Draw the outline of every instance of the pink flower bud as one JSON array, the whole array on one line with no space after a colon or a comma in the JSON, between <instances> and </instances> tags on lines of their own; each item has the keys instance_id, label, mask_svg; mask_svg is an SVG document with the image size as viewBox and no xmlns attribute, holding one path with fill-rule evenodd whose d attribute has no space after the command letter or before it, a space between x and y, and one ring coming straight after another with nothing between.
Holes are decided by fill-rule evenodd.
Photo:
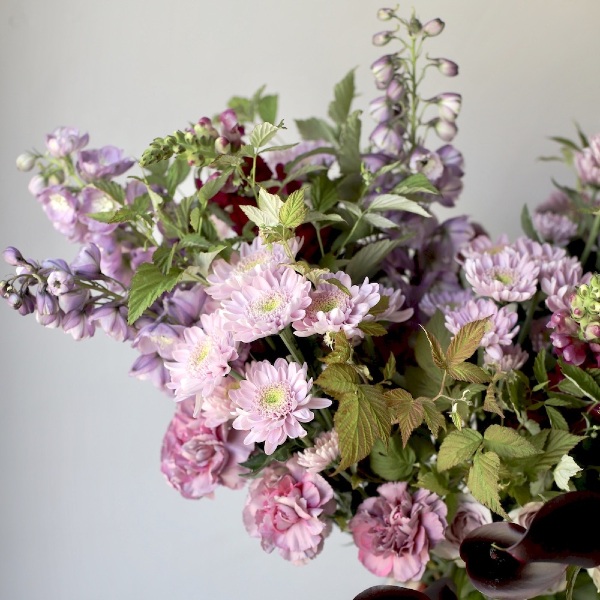
<instances>
[{"instance_id":1,"label":"pink flower bud","mask_svg":"<svg viewBox=\"0 0 600 600\"><path fill-rule=\"evenodd\" d=\"M220 135L215 141L214 147L216 152L219 154L228 154L231 149L231 145L228 139Z\"/></svg>"},{"instance_id":2,"label":"pink flower bud","mask_svg":"<svg viewBox=\"0 0 600 600\"><path fill-rule=\"evenodd\" d=\"M382 21L387 21L393 18L395 14L394 10L390 8L383 8L379 9L377 14L377 18Z\"/></svg>"},{"instance_id":3,"label":"pink flower bud","mask_svg":"<svg viewBox=\"0 0 600 600\"><path fill-rule=\"evenodd\" d=\"M457 127L452 121L448 121L441 119L434 119L432 123L437 135L444 141L451 141L456 135L458 131Z\"/></svg>"},{"instance_id":4,"label":"pink flower bud","mask_svg":"<svg viewBox=\"0 0 600 600\"><path fill-rule=\"evenodd\" d=\"M443 93L430 100L430 102L435 101L438 106L440 117L445 120L450 121L454 121L459 114L462 102L462 98L460 94L454 93Z\"/></svg>"},{"instance_id":5,"label":"pink flower bud","mask_svg":"<svg viewBox=\"0 0 600 600\"><path fill-rule=\"evenodd\" d=\"M3 258L7 264L12 266L16 266L25 261L22 255L19 250L9 245L3 252Z\"/></svg>"},{"instance_id":6,"label":"pink flower bud","mask_svg":"<svg viewBox=\"0 0 600 600\"><path fill-rule=\"evenodd\" d=\"M379 89L385 89L391 80L394 74L394 69L391 55L384 55L375 61L371 66L371 70L374 76L376 83L376 87Z\"/></svg>"},{"instance_id":7,"label":"pink flower bud","mask_svg":"<svg viewBox=\"0 0 600 600\"><path fill-rule=\"evenodd\" d=\"M448 59L442 58L437 58L435 59L431 59L432 63L437 66L441 73L446 76L451 77L455 77L458 73L458 65L454 62Z\"/></svg>"},{"instance_id":8,"label":"pink flower bud","mask_svg":"<svg viewBox=\"0 0 600 600\"><path fill-rule=\"evenodd\" d=\"M436 18L427 22L423 27L422 31L423 31L424 36L430 37L434 37L440 34L443 30L445 26L444 22L438 18Z\"/></svg>"},{"instance_id":9,"label":"pink flower bud","mask_svg":"<svg viewBox=\"0 0 600 600\"><path fill-rule=\"evenodd\" d=\"M389 31L384 31L376 33L373 37L372 40L373 45L378 46L383 46L390 42L393 37L393 32Z\"/></svg>"}]
</instances>

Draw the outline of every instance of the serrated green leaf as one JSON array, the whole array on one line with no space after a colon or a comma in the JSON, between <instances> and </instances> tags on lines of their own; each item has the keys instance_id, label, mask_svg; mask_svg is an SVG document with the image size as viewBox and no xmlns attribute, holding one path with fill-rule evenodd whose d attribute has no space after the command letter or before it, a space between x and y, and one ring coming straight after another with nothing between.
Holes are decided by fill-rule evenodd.
<instances>
[{"instance_id":1,"label":"serrated green leaf","mask_svg":"<svg viewBox=\"0 0 600 600\"><path fill-rule=\"evenodd\" d=\"M277 222L272 222L272 218L269 214L254 206L250 205L240 205L240 209L244 212L248 219L260 227L266 227L273 226L277 225Z\"/></svg>"},{"instance_id":2,"label":"serrated green leaf","mask_svg":"<svg viewBox=\"0 0 600 600\"><path fill-rule=\"evenodd\" d=\"M152 257L152 262L157 265L163 274L168 274L172 266L173 259L178 247L177 242L171 246L162 246L156 249Z\"/></svg>"},{"instance_id":3,"label":"serrated green leaf","mask_svg":"<svg viewBox=\"0 0 600 600\"><path fill-rule=\"evenodd\" d=\"M202 221L202 213L198 207L195 207L191 210L189 219L192 230L197 233L201 229Z\"/></svg>"},{"instance_id":4,"label":"serrated green leaf","mask_svg":"<svg viewBox=\"0 0 600 600\"><path fill-rule=\"evenodd\" d=\"M357 393L344 395L339 398L339 406L334 417L334 424L339 440L341 459L338 471L342 471L369 455L377 439L387 443L391 427L391 421L389 411L384 396L372 386L362 385L357 387Z\"/></svg>"},{"instance_id":5,"label":"serrated green leaf","mask_svg":"<svg viewBox=\"0 0 600 600\"><path fill-rule=\"evenodd\" d=\"M362 159L360 148L361 126L360 115L362 111L355 111L347 117L347 121L341 126L338 161L342 175L347 175L361 172L360 171Z\"/></svg>"},{"instance_id":6,"label":"serrated green leaf","mask_svg":"<svg viewBox=\"0 0 600 600\"><path fill-rule=\"evenodd\" d=\"M230 168L225 170L217 177L213 179L210 179L204 183L197 193L198 198L201 204L203 204L212 198L221 190L228 180L233 170Z\"/></svg>"},{"instance_id":7,"label":"serrated green leaf","mask_svg":"<svg viewBox=\"0 0 600 600\"><path fill-rule=\"evenodd\" d=\"M385 381L391 381L396 372L396 360L394 354L390 353L383 370L383 377Z\"/></svg>"},{"instance_id":8,"label":"serrated green leaf","mask_svg":"<svg viewBox=\"0 0 600 600\"><path fill-rule=\"evenodd\" d=\"M486 449L494 452L502 458L508 459L529 457L540 453L541 452L524 437L511 428L498 425L491 425L484 431L484 445Z\"/></svg>"},{"instance_id":9,"label":"serrated green leaf","mask_svg":"<svg viewBox=\"0 0 600 600\"><path fill-rule=\"evenodd\" d=\"M373 321L362 321L357 327L364 333L371 336L376 337L383 336L387 334L387 329L380 323Z\"/></svg>"},{"instance_id":10,"label":"serrated green leaf","mask_svg":"<svg viewBox=\"0 0 600 600\"><path fill-rule=\"evenodd\" d=\"M499 495L499 484L498 477L500 466L500 458L493 452L477 453L473 460L473 465L469 472L467 486L474 498L494 512L500 515L505 519L510 521L510 518L501 505Z\"/></svg>"},{"instance_id":11,"label":"serrated green leaf","mask_svg":"<svg viewBox=\"0 0 600 600\"><path fill-rule=\"evenodd\" d=\"M573 458L568 455L563 455L553 472L553 478L558 488L566 492L570 491L569 484L570 479L583 470L574 460Z\"/></svg>"},{"instance_id":12,"label":"serrated green leaf","mask_svg":"<svg viewBox=\"0 0 600 600\"><path fill-rule=\"evenodd\" d=\"M397 246L399 242L395 240L379 240L365 246L356 253L346 268L346 273L351 277L353 281L362 283L365 277L371 276L379 270L381 266L381 261Z\"/></svg>"},{"instance_id":13,"label":"serrated green leaf","mask_svg":"<svg viewBox=\"0 0 600 600\"><path fill-rule=\"evenodd\" d=\"M129 294L128 303L128 324L133 324L153 302L165 292L170 291L179 282L183 275L183 271L179 269L172 269L167 275L163 274L158 266L150 263L141 263L132 278Z\"/></svg>"},{"instance_id":14,"label":"serrated green leaf","mask_svg":"<svg viewBox=\"0 0 600 600\"><path fill-rule=\"evenodd\" d=\"M430 398L421 397L417 398L423 407L424 413L424 421L434 437L437 437L440 428L446 431L446 421L444 415Z\"/></svg>"},{"instance_id":15,"label":"serrated green leaf","mask_svg":"<svg viewBox=\"0 0 600 600\"><path fill-rule=\"evenodd\" d=\"M424 217L431 217L431 214L421 207L418 203L401 196L394 194L385 194L378 196L369 204L368 209L371 211L403 211L418 214Z\"/></svg>"},{"instance_id":16,"label":"serrated green leaf","mask_svg":"<svg viewBox=\"0 0 600 600\"><path fill-rule=\"evenodd\" d=\"M463 429L459 431L454 431L448 434L441 444L438 456L437 467L440 472L447 470L464 462L471 458L483 443L483 436L478 432L471 429Z\"/></svg>"},{"instance_id":17,"label":"serrated green leaf","mask_svg":"<svg viewBox=\"0 0 600 600\"><path fill-rule=\"evenodd\" d=\"M125 191L122 186L115 182L110 180L96 180L91 186L101 191L108 196L116 201L120 204L123 204L125 200Z\"/></svg>"},{"instance_id":18,"label":"serrated green leaf","mask_svg":"<svg viewBox=\"0 0 600 600\"><path fill-rule=\"evenodd\" d=\"M385 393L385 398L393 418L398 421L402 438L403 446L407 444L412 432L421 425L424 417L424 412L423 407L420 402L413 399L410 393L402 389L398 389L390 390Z\"/></svg>"},{"instance_id":19,"label":"serrated green leaf","mask_svg":"<svg viewBox=\"0 0 600 600\"><path fill-rule=\"evenodd\" d=\"M443 497L450 493L447 483L442 475L434 471L430 471L418 475L417 487L423 488L433 492Z\"/></svg>"},{"instance_id":20,"label":"serrated green leaf","mask_svg":"<svg viewBox=\"0 0 600 600\"><path fill-rule=\"evenodd\" d=\"M332 127L328 123L321 119L315 118L310 118L303 120L296 120L295 123L302 138L306 140L310 140L317 141L326 140L333 144L337 143L337 137Z\"/></svg>"},{"instance_id":21,"label":"serrated green leaf","mask_svg":"<svg viewBox=\"0 0 600 600\"><path fill-rule=\"evenodd\" d=\"M568 454L584 437L571 434L569 432L557 429L553 429L541 431L545 436L547 431L547 438L544 450L544 453L535 457L535 467L538 469L546 469L558 463L563 455Z\"/></svg>"},{"instance_id":22,"label":"serrated green leaf","mask_svg":"<svg viewBox=\"0 0 600 600\"><path fill-rule=\"evenodd\" d=\"M415 465L416 459L415 453L410 446L404 447L399 436L396 435L391 437L387 446L382 441L377 440L370 455L370 466L374 473L380 477L388 481L405 481L410 478Z\"/></svg>"},{"instance_id":23,"label":"serrated green leaf","mask_svg":"<svg viewBox=\"0 0 600 600\"><path fill-rule=\"evenodd\" d=\"M308 211L304 201L304 190L300 189L292 193L283 204L279 212L279 220L282 225L291 229L294 229L303 223L306 218Z\"/></svg>"},{"instance_id":24,"label":"serrated green leaf","mask_svg":"<svg viewBox=\"0 0 600 600\"><path fill-rule=\"evenodd\" d=\"M436 195L440 195L437 189L423 173L417 173L408 177L402 181L393 189L393 193L397 195L404 196L411 194L424 193L428 193Z\"/></svg>"},{"instance_id":25,"label":"serrated green leaf","mask_svg":"<svg viewBox=\"0 0 600 600\"><path fill-rule=\"evenodd\" d=\"M429 344L431 353L431 358L436 367L445 370L447 367L446 358L443 351L440 343L437 339L432 333L428 332L425 327L421 326L424 333Z\"/></svg>"},{"instance_id":26,"label":"serrated green leaf","mask_svg":"<svg viewBox=\"0 0 600 600\"><path fill-rule=\"evenodd\" d=\"M261 97L258 103L258 112L259 116L263 121L271 123L275 123L277 118L278 104L278 95L267 95Z\"/></svg>"},{"instance_id":27,"label":"serrated green leaf","mask_svg":"<svg viewBox=\"0 0 600 600\"><path fill-rule=\"evenodd\" d=\"M308 213L305 220L309 223L326 223L345 222L345 220L339 215L335 213L331 213L327 214L310 210Z\"/></svg>"},{"instance_id":28,"label":"serrated green leaf","mask_svg":"<svg viewBox=\"0 0 600 600\"><path fill-rule=\"evenodd\" d=\"M355 393L359 379L357 373L350 365L333 363L329 365L318 377L315 383L330 395L336 395L348 393Z\"/></svg>"},{"instance_id":29,"label":"serrated green leaf","mask_svg":"<svg viewBox=\"0 0 600 600\"><path fill-rule=\"evenodd\" d=\"M488 387L484 399L483 410L488 412L492 412L496 414L502 418L504 418L504 414L497 402L496 391L495 384L492 382Z\"/></svg>"},{"instance_id":30,"label":"serrated green leaf","mask_svg":"<svg viewBox=\"0 0 600 600\"><path fill-rule=\"evenodd\" d=\"M542 242L536 230L530 215L528 207L525 203L521 213L521 226L526 236L533 240L538 242Z\"/></svg>"},{"instance_id":31,"label":"serrated green leaf","mask_svg":"<svg viewBox=\"0 0 600 600\"><path fill-rule=\"evenodd\" d=\"M471 363L465 362L457 365L448 367L447 373L455 380L473 383L485 383L490 381L490 375L480 367Z\"/></svg>"},{"instance_id":32,"label":"serrated green leaf","mask_svg":"<svg viewBox=\"0 0 600 600\"><path fill-rule=\"evenodd\" d=\"M279 222L279 216L281 209L283 206L283 202L278 195L269 193L267 190L261 187L259 190L258 199L258 207L265 214L266 218L265 225L277 225Z\"/></svg>"},{"instance_id":33,"label":"serrated green leaf","mask_svg":"<svg viewBox=\"0 0 600 600\"><path fill-rule=\"evenodd\" d=\"M352 70L338 83L334 86L334 101L331 102L328 109L328 116L338 125L343 125L348 117L353 99L355 94L354 70Z\"/></svg>"},{"instance_id":34,"label":"serrated green leaf","mask_svg":"<svg viewBox=\"0 0 600 600\"><path fill-rule=\"evenodd\" d=\"M339 199L336 188L336 184L328 178L326 174L321 174L312 183L310 190L313 209L318 212L325 213L335 206Z\"/></svg>"},{"instance_id":35,"label":"serrated green leaf","mask_svg":"<svg viewBox=\"0 0 600 600\"><path fill-rule=\"evenodd\" d=\"M352 358L353 350L344 332L340 331L335 333L333 336L333 351L324 357L319 359L319 360L328 364L341 363L346 363Z\"/></svg>"},{"instance_id":36,"label":"serrated green leaf","mask_svg":"<svg viewBox=\"0 0 600 600\"><path fill-rule=\"evenodd\" d=\"M593 400L600 401L600 387L591 375L579 367L560 361L560 368L564 376L570 381L584 394Z\"/></svg>"},{"instance_id":37,"label":"serrated green leaf","mask_svg":"<svg viewBox=\"0 0 600 600\"><path fill-rule=\"evenodd\" d=\"M383 230L393 229L399 227L399 225L393 221L387 218L375 213L370 213L368 212L363 215L363 220L367 222L374 227Z\"/></svg>"},{"instance_id":38,"label":"serrated green leaf","mask_svg":"<svg viewBox=\"0 0 600 600\"><path fill-rule=\"evenodd\" d=\"M533 368L533 372L537 382L540 384L546 384L548 381L548 377L545 364L546 354L545 350L543 347L537 354L535 358Z\"/></svg>"},{"instance_id":39,"label":"serrated green leaf","mask_svg":"<svg viewBox=\"0 0 600 600\"><path fill-rule=\"evenodd\" d=\"M170 196L173 196L178 186L186 179L190 172L191 168L187 161L184 157L176 157L168 169L166 175L166 183L167 191Z\"/></svg>"},{"instance_id":40,"label":"serrated green leaf","mask_svg":"<svg viewBox=\"0 0 600 600\"><path fill-rule=\"evenodd\" d=\"M255 127L250 135L249 142L256 150L264 146L272 139L276 136L280 128L268 122L264 122Z\"/></svg>"},{"instance_id":41,"label":"serrated green leaf","mask_svg":"<svg viewBox=\"0 0 600 600\"><path fill-rule=\"evenodd\" d=\"M467 323L462 327L452 339L448 347L446 354L446 358L449 366L455 366L463 362L472 356L479 346L489 323L489 318L485 318Z\"/></svg>"},{"instance_id":42,"label":"serrated green leaf","mask_svg":"<svg viewBox=\"0 0 600 600\"><path fill-rule=\"evenodd\" d=\"M557 409L552 407L546 404L545 409L552 428L565 431L569 431L569 427L567 422L563 416Z\"/></svg>"},{"instance_id":43,"label":"serrated green leaf","mask_svg":"<svg viewBox=\"0 0 600 600\"><path fill-rule=\"evenodd\" d=\"M205 277L208 275L211 265L213 261L227 246L223 244L214 247L210 250L205 252L198 252L194 254L194 264L198 269L199 273Z\"/></svg>"}]
</instances>

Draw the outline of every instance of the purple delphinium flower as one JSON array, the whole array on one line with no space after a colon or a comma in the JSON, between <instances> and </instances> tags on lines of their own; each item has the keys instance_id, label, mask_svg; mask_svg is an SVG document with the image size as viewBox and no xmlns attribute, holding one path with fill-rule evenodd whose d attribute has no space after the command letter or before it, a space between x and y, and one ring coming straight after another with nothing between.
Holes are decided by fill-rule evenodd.
<instances>
[{"instance_id":1,"label":"purple delphinium flower","mask_svg":"<svg viewBox=\"0 0 600 600\"><path fill-rule=\"evenodd\" d=\"M366 320L372 319L376 321L386 321L394 323L399 323L404 322L413 316L414 312L414 308L406 308L400 310L405 304L406 299L401 290L396 290L380 285L378 291L381 298L385 297L388 298L388 307L383 311L375 316L367 315Z\"/></svg>"},{"instance_id":2,"label":"purple delphinium flower","mask_svg":"<svg viewBox=\"0 0 600 600\"><path fill-rule=\"evenodd\" d=\"M55 270L48 275L47 282L47 288L50 293L56 296L59 296L68 292L72 291L75 285L74 279L72 274L64 270Z\"/></svg>"},{"instance_id":3,"label":"purple delphinium flower","mask_svg":"<svg viewBox=\"0 0 600 600\"><path fill-rule=\"evenodd\" d=\"M550 212L535 212L532 218L536 230L545 241L562 247L567 245L575 236L578 228L577 224L567 217L567 216Z\"/></svg>"},{"instance_id":4,"label":"purple delphinium flower","mask_svg":"<svg viewBox=\"0 0 600 600\"><path fill-rule=\"evenodd\" d=\"M140 355L134 362L130 369L129 374L137 379L150 381L156 387L160 390L169 395L173 395L172 389L167 388L167 384L170 380L169 372L164 365L164 359L158 353L154 352L153 353Z\"/></svg>"},{"instance_id":5,"label":"purple delphinium flower","mask_svg":"<svg viewBox=\"0 0 600 600\"><path fill-rule=\"evenodd\" d=\"M186 326L191 326L199 320L204 310L207 299L207 295L204 289L199 283L188 289L183 289L177 288L174 292L163 299L163 304L168 315L173 319L175 323Z\"/></svg>"},{"instance_id":6,"label":"purple delphinium flower","mask_svg":"<svg viewBox=\"0 0 600 600\"><path fill-rule=\"evenodd\" d=\"M97 325L110 337L116 341L121 342L135 338L135 331L127 322L127 310L126 306L115 303L110 303L94 308L90 316L90 321Z\"/></svg>"},{"instance_id":7,"label":"purple delphinium flower","mask_svg":"<svg viewBox=\"0 0 600 600\"><path fill-rule=\"evenodd\" d=\"M111 233L118 227L118 223L104 223L87 215L96 213L112 213L118 209L119 205L116 201L100 190L91 186L87 186L81 191L79 220L86 228L91 235L107 235ZM96 241L88 235L85 241Z\"/></svg>"},{"instance_id":8,"label":"purple delphinium flower","mask_svg":"<svg viewBox=\"0 0 600 600\"><path fill-rule=\"evenodd\" d=\"M80 151L77 166L78 172L85 181L90 182L99 179L111 179L120 175L127 171L135 162L133 159L125 158L122 150L112 146L106 146L96 150L88 150Z\"/></svg>"},{"instance_id":9,"label":"purple delphinium flower","mask_svg":"<svg viewBox=\"0 0 600 600\"><path fill-rule=\"evenodd\" d=\"M240 381L239 388L229 390L229 396L234 404L236 417L232 424L234 428L248 432L244 443L265 442L264 452L269 455L288 439L303 438L307 433L300 424L313 421L314 415L311 409L321 409L331 405L331 400L311 396L312 379L307 377L307 364L301 365L295 362L289 363L284 358L277 358L274 364L264 361L250 363L246 373L246 379Z\"/></svg>"},{"instance_id":10,"label":"purple delphinium flower","mask_svg":"<svg viewBox=\"0 0 600 600\"><path fill-rule=\"evenodd\" d=\"M486 253L467 258L464 263L465 276L477 295L490 297L499 302L522 302L531 298L536 292L540 267L526 255L521 255L509 247L494 254Z\"/></svg>"},{"instance_id":11,"label":"purple delphinium flower","mask_svg":"<svg viewBox=\"0 0 600 600\"><path fill-rule=\"evenodd\" d=\"M83 235L85 230L78 221L79 209L79 200L64 187L56 185L46 188L40 193L38 197L47 216L56 230L67 237L70 241L77 242L83 241Z\"/></svg>"},{"instance_id":12,"label":"purple delphinium flower","mask_svg":"<svg viewBox=\"0 0 600 600\"><path fill-rule=\"evenodd\" d=\"M66 157L74 152L79 150L86 146L89 141L89 134L85 134L81 135L77 129L72 127L59 127L46 136L46 146L49 152L53 157L58 158Z\"/></svg>"},{"instance_id":13,"label":"purple delphinium flower","mask_svg":"<svg viewBox=\"0 0 600 600\"><path fill-rule=\"evenodd\" d=\"M380 577L392 576L396 581L403 582L420 579L430 558L429 551L444 538L444 532L447 526L447 508L443 501L434 493L421 488L411 495L406 482L394 482L381 485L377 490L378 494L363 501L348 525L359 551L359 559L368 570Z\"/></svg>"},{"instance_id":14,"label":"purple delphinium flower","mask_svg":"<svg viewBox=\"0 0 600 600\"><path fill-rule=\"evenodd\" d=\"M90 318L90 314L91 306L83 310L74 310L66 313L62 319L61 324L62 330L69 334L77 341L89 338L93 336L95 332L95 323Z\"/></svg>"}]
</instances>

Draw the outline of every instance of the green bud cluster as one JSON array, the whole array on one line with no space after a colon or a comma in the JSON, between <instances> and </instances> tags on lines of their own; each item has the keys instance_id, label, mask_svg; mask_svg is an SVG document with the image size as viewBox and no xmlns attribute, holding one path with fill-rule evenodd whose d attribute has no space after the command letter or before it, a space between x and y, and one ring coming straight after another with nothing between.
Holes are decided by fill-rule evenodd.
<instances>
[{"instance_id":1,"label":"green bud cluster","mask_svg":"<svg viewBox=\"0 0 600 600\"><path fill-rule=\"evenodd\" d=\"M580 285L571 299L571 318L579 324L581 337L589 342L600 342L600 274L596 273L592 277L589 283Z\"/></svg>"}]
</instances>

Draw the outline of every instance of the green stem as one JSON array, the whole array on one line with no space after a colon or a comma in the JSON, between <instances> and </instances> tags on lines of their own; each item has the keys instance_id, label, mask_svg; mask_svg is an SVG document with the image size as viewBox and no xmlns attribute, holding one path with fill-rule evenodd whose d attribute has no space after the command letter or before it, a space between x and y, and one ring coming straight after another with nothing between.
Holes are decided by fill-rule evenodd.
<instances>
[{"instance_id":1,"label":"green stem","mask_svg":"<svg viewBox=\"0 0 600 600\"><path fill-rule=\"evenodd\" d=\"M537 308L539 301L539 297L540 293L538 290L531 299L531 303L528 309L525 320L519 333L517 344L522 345L526 338L529 333L534 314Z\"/></svg>"},{"instance_id":2,"label":"green stem","mask_svg":"<svg viewBox=\"0 0 600 600\"><path fill-rule=\"evenodd\" d=\"M313 224L317 234L317 238L321 254L321 258L324 258L325 255L324 248L322 240L320 227L317 223Z\"/></svg>"},{"instance_id":3,"label":"green stem","mask_svg":"<svg viewBox=\"0 0 600 600\"><path fill-rule=\"evenodd\" d=\"M301 352L296 343L296 341L290 327L286 327L286 328L279 332L279 334L286 347L290 353L294 361L301 365L306 362Z\"/></svg>"},{"instance_id":4,"label":"green stem","mask_svg":"<svg viewBox=\"0 0 600 600\"><path fill-rule=\"evenodd\" d=\"M600 212L594 216L594 220L587 239L583 252L580 259L581 264L584 265L590 253L593 246L597 239L600 228Z\"/></svg>"}]
</instances>

